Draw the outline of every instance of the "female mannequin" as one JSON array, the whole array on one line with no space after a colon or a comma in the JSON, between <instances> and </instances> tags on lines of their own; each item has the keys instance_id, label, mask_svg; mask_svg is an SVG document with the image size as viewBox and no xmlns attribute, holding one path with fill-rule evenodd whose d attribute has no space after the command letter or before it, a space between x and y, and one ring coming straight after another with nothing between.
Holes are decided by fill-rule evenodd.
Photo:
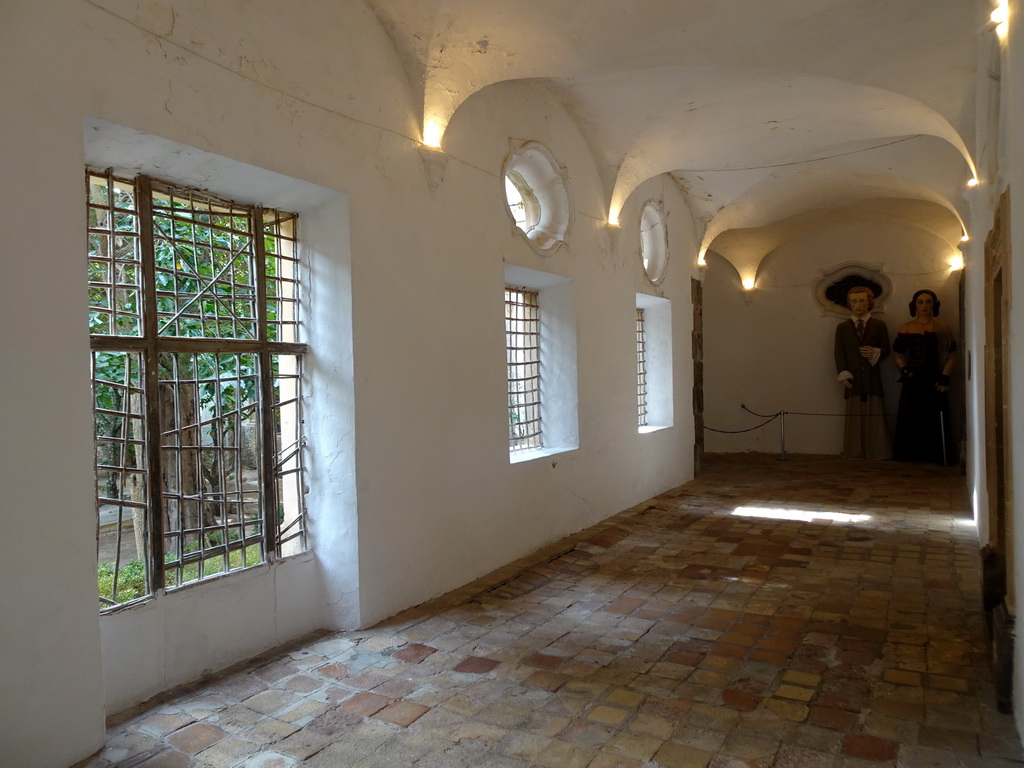
<instances>
[{"instance_id":1,"label":"female mannequin","mask_svg":"<svg viewBox=\"0 0 1024 768\"><path fill-rule=\"evenodd\" d=\"M950 375L955 366L957 345L944 321L938 319L940 302L935 293L929 290L918 290L908 306L913 319L900 327L893 348L895 364L900 371L902 385L893 446L893 457L898 460L934 462L947 465L956 463L956 446L952 440L948 395Z\"/></svg>"}]
</instances>

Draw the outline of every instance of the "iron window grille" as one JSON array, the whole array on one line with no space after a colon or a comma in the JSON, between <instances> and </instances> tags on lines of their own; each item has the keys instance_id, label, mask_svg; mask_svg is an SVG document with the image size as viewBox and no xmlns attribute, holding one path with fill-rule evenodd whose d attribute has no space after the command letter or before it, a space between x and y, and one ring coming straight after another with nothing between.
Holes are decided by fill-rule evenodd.
<instances>
[{"instance_id":1,"label":"iron window grille","mask_svg":"<svg viewBox=\"0 0 1024 768\"><path fill-rule=\"evenodd\" d=\"M643 308L636 308L636 343L637 379L638 426L643 427L648 425L647 388L646 334L645 325L645 312Z\"/></svg>"},{"instance_id":2,"label":"iron window grille","mask_svg":"<svg viewBox=\"0 0 1024 768\"><path fill-rule=\"evenodd\" d=\"M242 205L143 176L131 179L87 170L89 312L94 410L99 601L101 610L304 550L306 546L303 486L302 359L307 347L301 341L297 215L258 206Z\"/></svg>"},{"instance_id":3,"label":"iron window grille","mask_svg":"<svg viewBox=\"0 0 1024 768\"><path fill-rule=\"evenodd\" d=\"M540 355L540 322L538 292L529 289L505 286L505 317L508 388L509 449L512 454L542 447Z\"/></svg>"}]
</instances>

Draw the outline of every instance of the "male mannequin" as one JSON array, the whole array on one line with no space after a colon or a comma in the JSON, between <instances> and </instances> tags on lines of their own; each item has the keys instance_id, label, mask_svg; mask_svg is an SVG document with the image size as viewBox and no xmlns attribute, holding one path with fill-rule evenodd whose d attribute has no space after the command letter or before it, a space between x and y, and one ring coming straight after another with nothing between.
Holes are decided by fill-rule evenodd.
<instances>
[{"instance_id":1,"label":"male mannequin","mask_svg":"<svg viewBox=\"0 0 1024 768\"><path fill-rule=\"evenodd\" d=\"M851 311L851 318L836 326L834 353L838 379L844 388L846 411L843 455L848 458L862 458L878 460L891 458L891 444L885 419L882 382L878 364L890 354L889 334L884 321L871 316L874 297L870 289L865 286L850 288L847 295L847 305Z\"/></svg>"}]
</instances>

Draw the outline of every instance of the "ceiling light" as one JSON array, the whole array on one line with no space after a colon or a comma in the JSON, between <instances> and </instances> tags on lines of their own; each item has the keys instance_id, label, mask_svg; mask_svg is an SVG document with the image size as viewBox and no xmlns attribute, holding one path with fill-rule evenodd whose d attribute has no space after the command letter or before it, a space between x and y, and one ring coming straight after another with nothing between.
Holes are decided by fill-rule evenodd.
<instances>
[{"instance_id":1,"label":"ceiling light","mask_svg":"<svg viewBox=\"0 0 1024 768\"><path fill-rule=\"evenodd\" d=\"M748 290L753 290L755 286L755 277L747 277L742 280L743 289Z\"/></svg>"},{"instance_id":2,"label":"ceiling light","mask_svg":"<svg viewBox=\"0 0 1024 768\"><path fill-rule=\"evenodd\" d=\"M958 254L949 258L950 271L956 271L960 270L964 268L964 260L962 255Z\"/></svg>"},{"instance_id":3,"label":"ceiling light","mask_svg":"<svg viewBox=\"0 0 1024 768\"><path fill-rule=\"evenodd\" d=\"M970 240L969 235L965 232L962 236L960 240L960 242L966 242Z\"/></svg>"},{"instance_id":4,"label":"ceiling light","mask_svg":"<svg viewBox=\"0 0 1024 768\"><path fill-rule=\"evenodd\" d=\"M967 186L970 187L975 187L979 184L979 180L977 178L973 178L969 180L968 179Z\"/></svg>"}]
</instances>

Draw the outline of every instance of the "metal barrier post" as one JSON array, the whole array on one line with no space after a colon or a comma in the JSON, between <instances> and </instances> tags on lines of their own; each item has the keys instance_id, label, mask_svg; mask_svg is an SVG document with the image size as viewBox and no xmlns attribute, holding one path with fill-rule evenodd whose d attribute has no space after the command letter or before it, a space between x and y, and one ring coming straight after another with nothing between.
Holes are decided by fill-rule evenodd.
<instances>
[{"instance_id":1,"label":"metal barrier post","mask_svg":"<svg viewBox=\"0 0 1024 768\"><path fill-rule=\"evenodd\" d=\"M784 411L780 411L781 419L781 435L780 456L778 460L783 461L787 461L785 446L785 420L786 412Z\"/></svg>"}]
</instances>

